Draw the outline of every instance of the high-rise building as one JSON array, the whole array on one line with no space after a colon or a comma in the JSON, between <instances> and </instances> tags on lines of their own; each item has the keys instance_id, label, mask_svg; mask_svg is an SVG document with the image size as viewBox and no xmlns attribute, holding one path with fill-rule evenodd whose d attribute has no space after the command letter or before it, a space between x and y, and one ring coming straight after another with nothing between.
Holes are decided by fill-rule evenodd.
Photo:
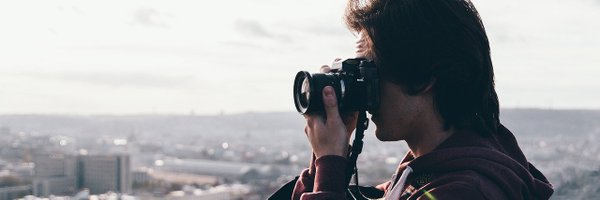
<instances>
[{"instance_id":1,"label":"high-rise building","mask_svg":"<svg viewBox=\"0 0 600 200\"><path fill-rule=\"evenodd\" d=\"M86 155L84 156L80 156L78 163L78 182L81 187L89 189L92 194L104 193L108 191L123 193L130 193L132 184L130 170L130 157L127 155Z\"/></svg>"},{"instance_id":2,"label":"high-rise building","mask_svg":"<svg viewBox=\"0 0 600 200\"><path fill-rule=\"evenodd\" d=\"M0 188L0 200L11 200L15 199L31 194L31 186L29 185L23 185L25 186L20 186L6 187Z\"/></svg>"},{"instance_id":3,"label":"high-rise building","mask_svg":"<svg viewBox=\"0 0 600 200\"><path fill-rule=\"evenodd\" d=\"M62 154L39 154L34 156L33 160L34 162L34 178L32 183L33 187L33 194L37 196L43 196L67 194L71 194L77 190L76 179L76 157Z\"/></svg>"},{"instance_id":4,"label":"high-rise building","mask_svg":"<svg viewBox=\"0 0 600 200\"><path fill-rule=\"evenodd\" d=\"M76 181L76 177L72 176L67 177L66 175L62 177L54 177L38 178L34 179L32 184L33 186L33 194L36 196L40 196L61 195L70 195L77 191Z\"/></svg>"},{"instance_id":5,"label":"high-rise building","mask_svg":"<svg viewBox=\"0 0 600 200\"><path fill-rule=\"evenodd\" d=\"M34 175L36 178L47 177L76 176L76 156L61 154L39 154L34 156Z\"/></svg>"},{"instance_id":6,"label":"high-rise building","mask_svg":"<svg viewBox=\"0 0 600 200\"><path fill-rule=\"evenodd\" d=\"M123 193L130 193L132 185L130 167L130 157L127 155L86 155L72 156L61 154L48 154L44 155L34 155L35 168L34 166L33 194L37 196L64 195L71 195L83 188L88 188L91 194L95 194L104 193L108 191Z\"/></svg>"}]
</instances>

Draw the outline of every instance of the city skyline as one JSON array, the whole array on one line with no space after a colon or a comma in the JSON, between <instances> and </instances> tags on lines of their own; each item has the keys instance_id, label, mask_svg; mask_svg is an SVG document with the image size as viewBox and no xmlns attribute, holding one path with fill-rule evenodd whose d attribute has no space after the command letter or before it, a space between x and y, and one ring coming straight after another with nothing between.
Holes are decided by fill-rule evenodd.
<instances>
[{"instance_id":1,"label":"city skyline","mask_svg":"<svg viewBox=\"0 0 600 200\"><path fill-rule=\"evenodd\" d=\"M131 193L113 194L138 199L146 199L152 196L162 200L179 199L183 196L193 199L235 199L231 195L254 196L246 199L264 199L281 185L290 180L308 166L312 153L302 130L303 122L296 113L251 113L247 114L205 117L197 116L49 116L0 115L0 132L4 137L0 137L0 179L0 199L14 199L30 194L41 197L51 194L64 195L78 200L80 196L109 195L103 192L118 185L115 181L133 182ZM589 199L598 195L597 177L600 172L600 149L598 145L600 129L596 119L600 117L600 111L569 111L526 109L504 109L501 122L512 131L526 157L546 175L555 188L555 195L550 199ZM372 185L387 181L396 168L402 157L397 153L408 151L408 146L403 142L380 142L374 135L374 129L367 129L364 140L365 147L358 163L361 171L361 185ZM125 172L115 168L130 169L130 175L122 176ZM119 155L129 155L130 159L118 160ZM121 168L118 162L130 166ZM220 195L225 197L216 198L212 195Z\"/></svg>"},{"instance_id":2,"label":"city skyline","mask_svg":"<svg viewBox=\"0 0 600 200\"><path fill-rule=\"evenodd\" d=\"M0 2L0 25L3 29L0 41L0 114L185 114L192 113L204 115L252 112L294 111L291 92L293 76L299 70L316 71L322 64L330 64L335 57L347 58L353 56L356 37L343 24L344 0L327 1L269 0L240 1L133 1L12 1ZM600 17L600 2L586 0L568 1L517 0L497 1L472 0L483 18L490 39L500 103L503 108L600 109L600 78L600 69L596 67L600 60L600 24L594 22Z\"/></svg>"}]
</instances>

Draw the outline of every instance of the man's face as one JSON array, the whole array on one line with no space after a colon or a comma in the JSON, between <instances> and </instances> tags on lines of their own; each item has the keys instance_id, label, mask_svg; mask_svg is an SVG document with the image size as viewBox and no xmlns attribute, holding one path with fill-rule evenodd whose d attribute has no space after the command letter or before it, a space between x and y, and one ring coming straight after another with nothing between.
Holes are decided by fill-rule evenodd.
<instances>
[{"instance_id":1,"label":"man's face","mask_svg":"<svg viewBox=\"0 0 600 200\"><path fill-rule=\"evenodd\" d=\"M420 115L420 111L423 105L423 101L421 96L412 96L407 94L403 88L399 85L380 79L380 106L377 113L371 117L376 126L376 137L382 141L392 141L403 140L410 137L419 126ZM372 50L372 43L365 32L361 32L359 35L359 40L357 43L356 57L366 58L373 60L375 56Z\"/></svg>"}]
</instances>

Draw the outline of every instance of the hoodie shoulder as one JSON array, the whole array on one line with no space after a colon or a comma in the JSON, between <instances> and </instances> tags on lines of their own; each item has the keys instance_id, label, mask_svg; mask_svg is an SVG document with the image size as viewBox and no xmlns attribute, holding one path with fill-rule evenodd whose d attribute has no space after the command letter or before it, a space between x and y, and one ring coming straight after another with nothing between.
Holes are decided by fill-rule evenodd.
<instances>
[{"instance_id":1,"label":"hoodie shoulder","mask_svg":"<svg viewBox=\"0 0 600 200\"><path fill-rule=\"evenodd\" d=\"M548 199L553 192L552 186L541 172L528 162L518 145L514 136L507 128L502 128L494 137L485 137L470 131L456 133L431 152L414 159L408 164L416 174L429 173L438 175L431 183L435 182L429 189L448 187L471 187L466 189L477 192L485 198L492 199ZM448 191L451 195L454 191Z\"/></svg>"},{"instance_id":2,"label":"hoodie shoulder","mask_svg":"<svg viewBox=\"0 0 600 200\"><path fill-rule=\"evenodd\" d=\"M477 200L484 200L488 199L481 192L481 191L476 188L472 185L468 183L464 182L453 182L455 183L447 184L443 185L424 192L416 199L421 200L439 199L450 200L460 200L464 199Z\"/></svg>"},{"instance_id":3,"label":"hoodie shoulder","mask_svg":"<svg viewBox=\"0 0 600 200\"><path fill-rule=\"evenodd\" d=\"M500 187L489 179L473 170L465 170L445 174L439 177L421 189L421 193L417 199L508 199Z\"/></svg>"}]
</instances>

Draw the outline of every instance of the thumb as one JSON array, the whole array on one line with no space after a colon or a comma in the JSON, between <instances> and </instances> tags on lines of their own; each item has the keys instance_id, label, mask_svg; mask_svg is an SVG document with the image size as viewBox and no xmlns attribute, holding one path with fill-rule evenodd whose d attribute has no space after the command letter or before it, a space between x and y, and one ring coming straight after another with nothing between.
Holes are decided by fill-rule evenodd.
<instances>
[{"instance_id":1,"label":"thumb","mask_svg":"<svg viewBox=\"0 0 600 200\"><path fill-rule=\"evenodd\" d=\"M326 86L323 90L323 97L324 107L326 114L328 120L340 120L340 118L338 108L337 100L333 87L329 86Z\"/></svg>"}]
</instances>

